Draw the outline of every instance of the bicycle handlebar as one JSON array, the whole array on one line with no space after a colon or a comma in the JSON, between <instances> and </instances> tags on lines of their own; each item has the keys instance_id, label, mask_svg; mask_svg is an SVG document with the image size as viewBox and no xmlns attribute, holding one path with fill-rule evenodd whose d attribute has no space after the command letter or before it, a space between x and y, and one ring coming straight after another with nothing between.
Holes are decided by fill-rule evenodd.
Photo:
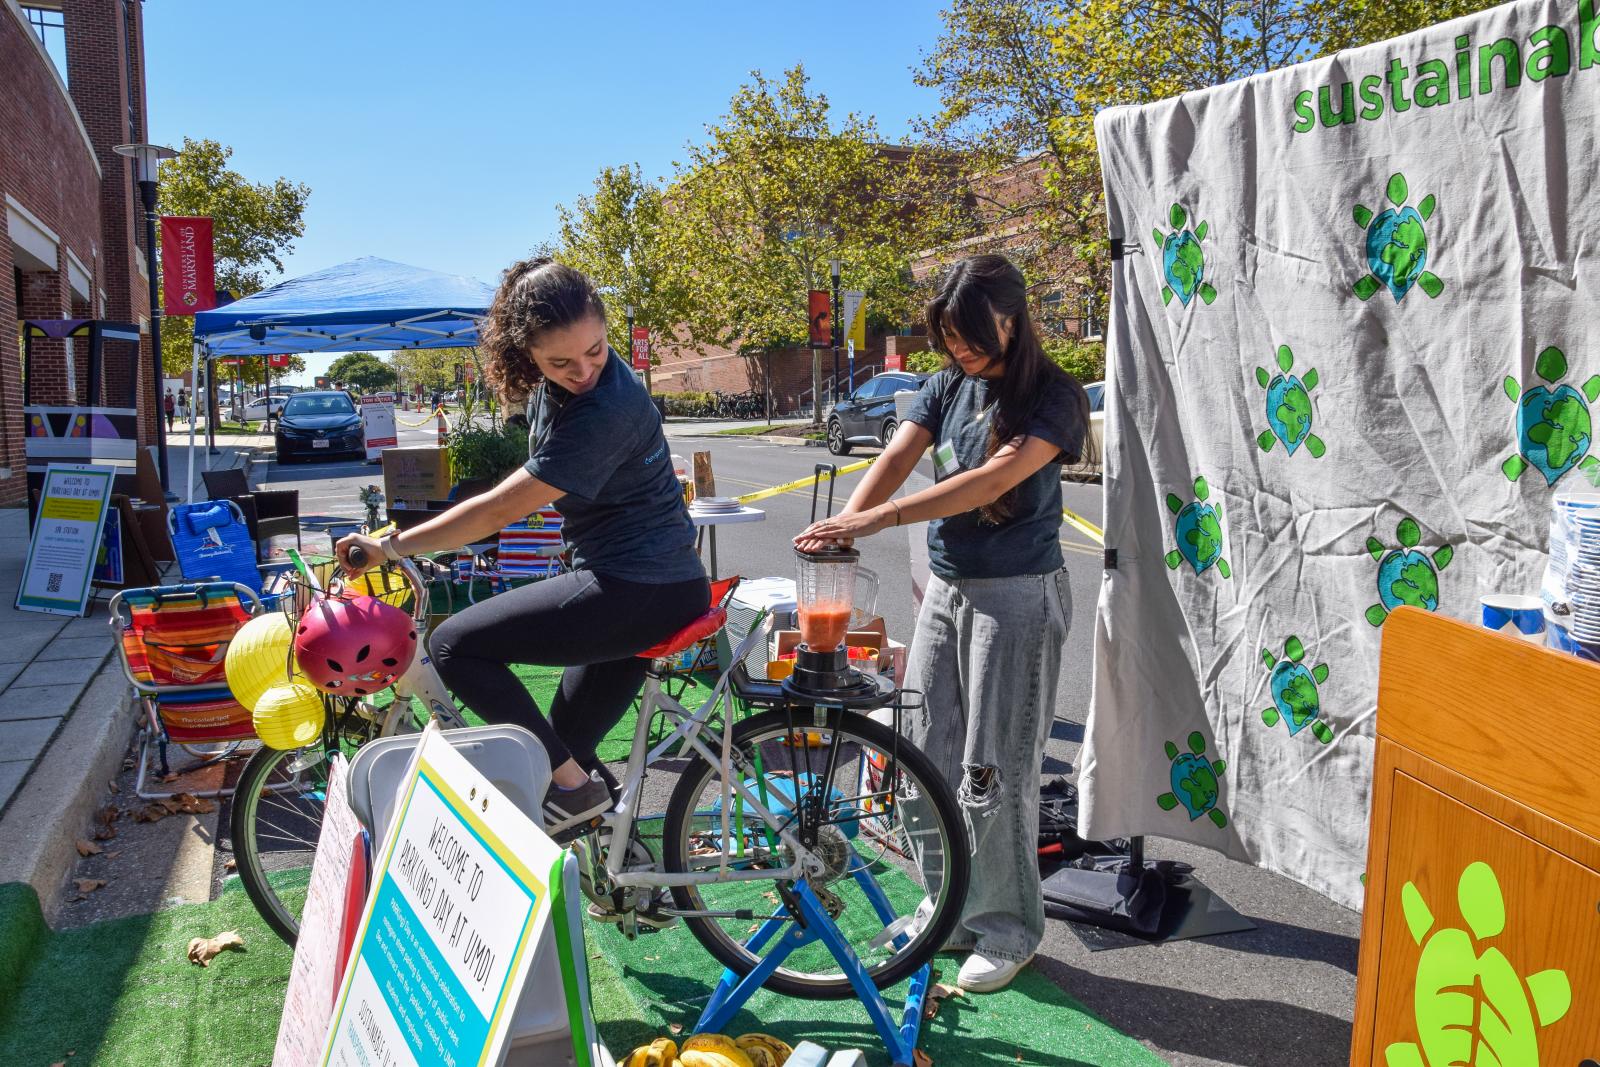
<instances>
[{"instance_id":1,"label":"bicycle handlebar","mask_svg":"<svg viewBox=\"0 0 1600 1067\"><path fill-rule=\"evenodd\" d=\"M413 589L413 619L420 623L426 618L429 602L427 586L414 561L408 557L398 560L398 566ZM350 565L363 571L367 570L370 565L368 554L361 546L352 544L345 550Z\"/></svg>"}]
</instances>

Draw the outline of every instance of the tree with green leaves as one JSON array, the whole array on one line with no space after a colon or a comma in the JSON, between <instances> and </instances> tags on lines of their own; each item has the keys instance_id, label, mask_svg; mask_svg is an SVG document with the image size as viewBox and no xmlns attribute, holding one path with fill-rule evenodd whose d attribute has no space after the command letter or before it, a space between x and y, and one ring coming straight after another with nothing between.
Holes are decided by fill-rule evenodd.
<instances>
[{"instance_id":1,"label":"tree with green leaves","mask_svg":"<svg viewBox=\"0 0 1600 1067\"><path fill-rule=\"evenodd\" d=\"M233 149L215 141L186 139L177 157L160 163L157 207L161 215L206 216L212 218L217 287L244 297L265 287L269 266L275 274L283 271L282 256L292 250L293 241L304 234L303 214L311 189L282 177L271 183L253 183L227 165ZM192 365L193 316L162 315L162 363L167 373L176 377ZM241 369L247 383L264 381L263 360L248 360ZM304 371L304 361L297 356L292 359L290 371Z\"/></svg>"},{"instance_id":2,"label":"tree with green leaves","mask_svg":"<svg viewBox=\"0 0 1600 1067\"><path fill-rule=\"evenodd\" d=\"M358 351L343 354L331 364L327 375L336 383L343 383L363 393L379 391L394 387L397 379L394 369L381 361L370 352Z\"/></svg>"},{"instance_id":3,"label":"tree with green leaves","mask_svg":"<svg viewBox=\"0 0 1600 1067\"><path fill-rule=\"evenodd\" d=\"M923 175L936 165L922 154L888 150L871 118L852 113L838 120L824 95L812 92L802 66L796 66L774 82L758 72L733 96L726 115L707 128L705 140L688 146L664 199L665 261L675 264L684 295L684 323L691 343L754 352L806 342L808 335L808 290L831 288L829 259L843 262L841 289L865 290L877 317L903 322L914 305L908 266L910 254L942 240L946 201L921 195Z\"/></svg>"},{"instance_id":4,"label":"tree with green leaves","mask_svg":"<svg viewBox=\"0 0 1600 1067\"><path fill-rule=\"evenodd\" d=\"M391 353L389 364L396 373L403 388L413 391L420 385L426 393L451 389L458 384L457 368L463 368L469 364L474 365L476 379L482 381L476 348L457 347L402 350Z\"/></svg>"},{"instance_id":5,"label":"tree with green leaves","mask_svg":"<svg viewBox=\"0 0 1600 1067\"><path fill-rule=\"evenodd\" d=\"M663 235L664 225L663 194L659 186L643 177L637 164L603 168L596 178L592 195L579 197L571 208L559 204L560 229L555 258L583 272L599 288L607 309L609 343L621 354L630 352L625 308L634 307L634 326L650 329L653 341L681 342L680 327L689 314L685 291Z\"/></svg>"}]
</instances>

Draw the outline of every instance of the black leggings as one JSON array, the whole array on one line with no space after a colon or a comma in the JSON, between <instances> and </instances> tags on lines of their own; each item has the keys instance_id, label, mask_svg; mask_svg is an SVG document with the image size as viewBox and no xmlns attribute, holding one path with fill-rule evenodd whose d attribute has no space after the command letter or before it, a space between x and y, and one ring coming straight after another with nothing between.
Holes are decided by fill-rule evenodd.
<instances>
[{"instance_id":1,"label":"black leggings","mask_svg":"<svg viewBox=\"0 0 1600 1067\"><path fill-rule=\"evenodd\" d=\"M709 583L703 578L661 585L635 583L580 570L533 583L492 597L448 619L430 637L428 649L446 687L486 722L514 724L529 728L544 746L554 769L571 757L587 769L599 770L595 747L624 716L641 687L649 664L636 654L664 640L709 610ZM514 663L566 667L546 721L529 692L507 665Z\"/></svg>"}]
</instances>

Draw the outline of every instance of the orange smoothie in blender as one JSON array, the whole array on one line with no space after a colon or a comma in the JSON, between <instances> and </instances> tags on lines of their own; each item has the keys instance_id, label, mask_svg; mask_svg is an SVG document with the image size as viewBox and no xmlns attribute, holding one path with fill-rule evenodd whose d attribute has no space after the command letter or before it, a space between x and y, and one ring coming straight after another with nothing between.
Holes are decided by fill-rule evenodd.
<instances>
[{"instance_id":1,"label":"orange smoothie in blender","mask_svg":"<svg viewBox=\"0 0 1600 1067\"><path fill-rule=\"evenodd\" d=\"M802 642L811 650L821 652L831 652L843 644L847 633L851 612L850 605L820 604L813 607L802 605L799 609L799 626Z\"/></svg>"}]
</instances>

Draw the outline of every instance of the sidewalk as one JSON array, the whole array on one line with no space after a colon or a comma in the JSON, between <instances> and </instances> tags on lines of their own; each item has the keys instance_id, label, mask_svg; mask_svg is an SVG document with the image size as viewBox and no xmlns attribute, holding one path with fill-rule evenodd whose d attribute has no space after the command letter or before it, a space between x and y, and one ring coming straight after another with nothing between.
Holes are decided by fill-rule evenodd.
<instances>
[{"instance_id":1,"label":"sidewalk","mask_svg":"<svg viewBox=\"0 0 1600 1067\"><path fill-rule=\"evenodd\" d=\"M86 619L17 610L14 605L30 542L25 509L0 509L0 635L0 760L0 883L27 882L34 886L48 918L58 889L77 858L73 840L86 836L91 813L110 779L116 775L136 723L128 685L114 659L105 601L110 593L101 591ZM169 479L173 489L183 501L189 452L186 439L169 438ZM219 438L220 455L209 457L212 470L240 464L246 457L248 440ZM195 500L206 498L200 475L208 458L201 443L195 455Z\"/></svg>"}]
</instances>

